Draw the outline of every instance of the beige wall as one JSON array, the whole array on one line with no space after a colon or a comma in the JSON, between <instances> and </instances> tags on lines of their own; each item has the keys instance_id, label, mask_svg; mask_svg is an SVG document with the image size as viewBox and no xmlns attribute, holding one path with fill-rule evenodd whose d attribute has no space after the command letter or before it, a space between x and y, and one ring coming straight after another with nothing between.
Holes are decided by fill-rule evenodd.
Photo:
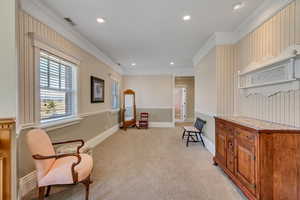
<instances>
[{"instance_id":1,"label":"beige wall","mask_svg":"<svg viewBox=\"0 0 300 200\"><path fill-rule=\"evenodd\" d=\"M217 51L215 47L214 49L209 52L195 67L195 101L196 112L211 115L213 115L217 113L217 95L216 68L216 55Z\"/></svg>"},{"instance_id":2,"label":"beige wall","mask_svg":"<svg viewBox=\"0 0 300 200\"><path fill-rule=\"evenodd\" d=\"M17 98L17 83L16 85L17 77L17 68L16 45L16 17L15 0L0 0L0 22L1 26L0 35L0 58L1 62L0 71L0 92L1 96L0 105L0 118L16 118Z\"/></svg>"},{"instance_id":3,"label":"beige wall","mask_svg":"<svg viewBox=\"0 0 300 200\"><path fill-rule=\"evenodd\" d=\"M209 121L206 128L207 136L210 140L214 141L214 121L211 114L224 115L241 115L269 121L287 124L296 126L300 126L300 91L293 91L282 93L269 97L258 95L245 96L237 87L237 73L252 63L257 63L261 62L267 57L278 56L288 47L295 44L300 44L300 0L296 0L291 3L256 29L247 35L234 45L226 45L218 46L202 59L199 64L195 66L196 74L196 105L197 115ZM200 106L204 103L208 101L213 102L206 108ZM207 71L209 66L215 66L216 70L210 69ZM208 95L208 97L203 97L203 95Z\"/></svg>"},{"instance_id":4,"label":"beige wall","mask_svg":"<svg viewBox=\"0 0 300 200\"><path fill-rule=\"evenodd\" d=\"M214 120L213 116L217 114L217 61L216 63L217 49L213 48L195 67L195 103L196 117L199 117L207 122L207 123L204 129L204 134L209 140L214 141Z\"/></svg>"},{"instance_id":5,"label":"beige wall","mask_svg":"<svg viewBox=\"0 0 300 200\"><path fill-rule=\"evenodd\" d=\"M136 106L139 108L160 108L162 107L171 108L173 104L173 77L170 75L152 75L148 76L123 76L123 89L133 89L136 93Z\"/></svg>"},{"instance_id":6,"label":"beige wall","mask_svg":"<svg viewBox=\"0 0 300 200\"><path fill-rule=\"evenodd\" d=\"M300 9L296 10L296 3L293 2L282 10L244 38L236 44L237 58L237 70L241 70L253 62L261 62L265 56L277 56L281 53L288 47L295 44L300 34L300 30L296 31L300 21L296 21L298 15L299 17ZM270 97L259 95L254 95L248 96L242 95L236 88L236 113L242 115L275 122L287 124L296 126L300 126L300 91L293 91L282 93L280 93ZM297 0L298 7L300 3L299 0Z\"/></svg>"},{"instance_id":7,"label":"beige wall","mask_svg":"<svg viewBox=\"0 0 300 200\"><path fill-rule=\"evenodd\" d=\"M20 35L19 33L20 45L19 51L20 59L20 79L19 84L21 89L20 92L20 112L21 114L20 119L22 124L26 124L34 122L34 114L33 101L35 96L34 91L35 84L34 83L34 50L32 44L32 40L27 33L32 32L35 33L44 39L51 42L54 46L58 48L66 54L80 59L79 71L79 112L80 114L100 111L106 109L110 109L111 105L110 90L110 74L112 75L121 81L121 76L115 72L108 66L93 56L72 43L44 24L24 12L19 12L19 19ZM95 104L90 104L90 75L96 76L105 80L105 103Z\"/></svg>"},{"instance_id":8,"label":"beige wall","mask_svg":"<svg viewBox=\"0 0 300 200\"><path fill-rule=\"evenodd\" d=\"M221 45L216 47L216 64L217 70L216 70L217 91L217 115L233 115L234 113L234 78L235 57L236 57L235 53L235 49L234 45Z\"/></svg>"},{"instance_id":9,"label":"beige wall","mask_svg":"<svg viewBox=\"0 0 300 200\"><path fill-rule=\"evenodd\" d=\"M28 34L29 32L33 32L49 42L66 54L80 59L79 71L78 92L79 94L79 115L83 117L79 124L74 125L54 130L48 132L50 137L55 141L72 139L77 138L81 138L87 141L97 136L106 130L118 124L119 118L119 113L109 111L111 108L111 86L110 75L121 81L121 75L115 72L108 66L96 58L80 48L44 24L22 11L19 14L19 46L20 64L19 68L20 72L19 84L20 88L19 95L20 93L20 120L23 125L28 125L35 123L34 112L34 98L35 94L34 71L34 50L32 46L32 42ZM22 177L35 169L24 139L26 134L29 129L22 129L18 139L18 177ZM93 104L90 103L90 75L96 76L105 80L105 103Z\"/></svg>"},{"instance_id":10,"label":"beige wall","mask_svg":"<svg viewBox=\"0 0 300 200\"><path fill-rule=\"evenodd\" d=\"M194 77L176 77L175 80L175 87L179 87L183 86L186 87L187 91L187 120L194 120L195 106L195 84Z\"/></svg>"},{"instance_id":11,"label":"beige wall","mask_svg":"<svg viewBox=\"0 0 300 200\"><path fill-rule=\"evenodd\" d=\"M174 82L173 76L169 75L147 75L142 76L123 76L123 90L130 89L134 90L136 93L137 118L139 118L139 112L148 112L150 116L149 117L150 122L173 122L173 91L174 85L173 80Z\"/></svg>"},{"instance_id":12,"label":"beige wall","mask_svg":"<svg viewBox=\"0 0 300 200\"><path fill-rule=\"evenodd\" d=\"M145 75L143 76L123 76L123 90L130 89L134 90L136 93L136 97L137 117L139 120L139 112L148 112L150 116L149 117L150 122L173 122L173 91L174 85L173 80L174 82L173 76L169 75Z\"/></svg>"}]
</instances>

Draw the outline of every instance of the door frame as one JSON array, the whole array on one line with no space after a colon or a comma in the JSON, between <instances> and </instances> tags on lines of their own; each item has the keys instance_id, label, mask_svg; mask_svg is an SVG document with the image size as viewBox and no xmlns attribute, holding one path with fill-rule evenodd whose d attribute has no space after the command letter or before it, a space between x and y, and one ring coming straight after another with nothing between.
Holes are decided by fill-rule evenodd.
<instances>
[{"instance_id":1,"label":"door frame","mask_svg":"<svg viewBox=\"0 0 300 200\"><path fill-rule=\"evenodd\" d=\"M175 105L174 103L175 109L175 121L178 122L186 122L187 118L187 86L183 84L181 85L175 85L174 91L175 89L174 98L177 99L175 98L176 94L176 89L185 89L185 95L186 93L185 100L185 105L182 105L181 106L181 111L182 109L184 113L181 113L182 117L181 115L181 119L177 120L179 119L176 119L176 99L175 101ZM184 96L182 96L182 99L184 99ZM185 107L183 108L182 108L183 106Z\"/></svg>"}]
</instances>

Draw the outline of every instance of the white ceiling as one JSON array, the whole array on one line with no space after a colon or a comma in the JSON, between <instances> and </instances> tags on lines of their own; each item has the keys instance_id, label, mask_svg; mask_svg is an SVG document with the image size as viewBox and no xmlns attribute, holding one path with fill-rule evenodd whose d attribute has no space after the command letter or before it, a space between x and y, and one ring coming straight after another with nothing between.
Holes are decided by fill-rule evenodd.
<instances>
[{"instance_id":1,"label":"white ceiling","mask_svg":"<svg viewBox=\"0 0 300 200\"><path fill-rule=\"evenodd\" d=\"M125 0L42 0L44 4L56 13L62 18L69 17L77 24L74 28L95 45L115 62L120 63L125 70L160 69L165 70L175 68L193 68L192 58L213 32L228 32L232 31L246 19L263 1L261 0L244 0L246 5L240 12L232 12L232 5L239 2L239 0ZM99 24L95 21L97 17L104 17L108 23L103 24ZM187 14L193 18L187 22L182 21L181 17ZM175 62L175 67L169 66L171 61ZM131 69L131 63L138 63L135 67Z\"/></svg>"}]
</instances>

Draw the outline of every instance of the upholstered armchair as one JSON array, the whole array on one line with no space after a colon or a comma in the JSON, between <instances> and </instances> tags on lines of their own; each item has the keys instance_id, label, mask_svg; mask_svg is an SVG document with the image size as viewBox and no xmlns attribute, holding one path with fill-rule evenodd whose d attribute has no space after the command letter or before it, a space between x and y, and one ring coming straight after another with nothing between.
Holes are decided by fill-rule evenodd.
<instances>
[{"instance_id":1,"label":"upholstered armchair","mask_svg":"<svg viewBox=\"0 0 300 200\"><path fill-rule=\"evenodd\" d=\"M80 150L84 145L84 140L74 140L56 143L52 143L49 137L45 131L40 129L35 129L28 132L26 136L28 145L33 157L37 172L37 176L39 193L39 200L43 200L45 197L49 196L50 192L51 186L72 185L79 183L83 183L86 188L86 200L88 200L89 196L89 187L91 183L90 177L93 166L93 162L92 157L87 154L81 154ZM77 153L65 154L55 154L54 145L66 144L67 143L79 143L79 146L77 148ZM45 191L47 188L46 194L45 196Z\"/></svg>"}]
</instances>

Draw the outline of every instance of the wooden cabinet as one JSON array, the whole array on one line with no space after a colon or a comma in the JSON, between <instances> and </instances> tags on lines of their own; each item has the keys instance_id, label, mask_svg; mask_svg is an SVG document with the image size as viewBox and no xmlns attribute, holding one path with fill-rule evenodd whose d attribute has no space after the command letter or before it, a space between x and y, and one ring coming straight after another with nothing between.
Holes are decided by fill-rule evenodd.
<instances>
[{"instance_id":1,"label":"wooden cabinet","mask_svg":"<svg viewBox=\"0 0 300 200\"><path fill-rule=\"evenodd\" d=\"M296 128L243 117L223 117L221 118L216 118L216 155L214 158L214 162L221 167L224 171L243 192L249 200L300 200L300 129Z\"/></svg>"},{"instance_id":2,"label":"wooden cabinet","mask_svg":"<svg viewBox=\"0 0 300 200\"><path fill-rule=\"evenodd\" d=\"M226 153L227 155L226 150L226 133L222 130L221 129L217 131L216 136L216 142L217 154L218 154L217 156L219 160L219 164L224 165L222 166L226 166Z\"/></svg>"},{"instance_id":3,"label":"wooden cabinet","mask_svg":"<svg viewBox=\"0 0 300 200\"><path fill-rule=\"evenodd\" d=\"M0 172L0 200L8 200L12 199L11 186L11 142L12 134L14 133L15 129L15 123L14 119L0 119L0 157L1 161Z\"/></svg>"}]
</instances>

